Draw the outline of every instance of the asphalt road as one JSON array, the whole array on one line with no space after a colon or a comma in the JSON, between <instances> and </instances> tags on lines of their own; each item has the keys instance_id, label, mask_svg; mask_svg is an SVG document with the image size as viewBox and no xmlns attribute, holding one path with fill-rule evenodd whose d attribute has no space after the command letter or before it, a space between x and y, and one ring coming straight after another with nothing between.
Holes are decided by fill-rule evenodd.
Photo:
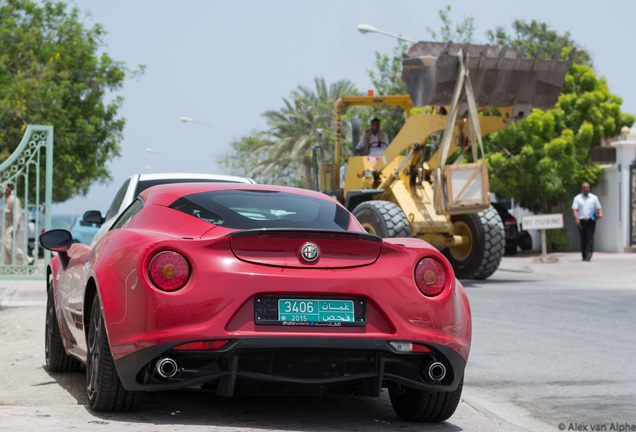
<instances>
[{"instance_id":1,"label":"asphalt road","mask_svg":"<svg viewBox=\"0 0 636 432\"><path fill-rule=\"evenodd\" d=\"M473 339L471 356L467 367L464 396L479 403L490 411L504 415L507 420L533 430L576 430L576 424L587 427L578 430L592 430L596 426L601 426L600 430L614 430L611 425L636 425L636 348L634 312L636 308L636 254L596 254L591 263L581 261L580 254L562 254L557 264L534 264L528 257L507 258L502 268L516 271L499 271L486 281L464 281L469 296L473 315Z\"/></svg>"},{"instance_id":2,"label":"asphalt road","mask_svg":"<svg viewBox=\"0 0 636 432\"><path fill-rule=\"evenodd\" d=\"M43 366L44 299L40 281L0 282L0 342L0 430L88 430L166 431L171 430L260 431L376 431L380 430L461 431L531 430L536 431L576 430L569 427L583 427L587 430L597 427L636 425L636 371L632 360L636 354L632 313L636 305L636 254L596 254L591 263L583 263L576 254L564 254L556 264L535 264L530 257L505 258L499 271L486 281L463 281L471 302L474 323L473 344L466 374L463 399L455 415L447 422L437 425L420 425L401 421L394 414L386 393L377 399L348 397L292 398L243 398L227 399L199 393L171 392L150 394L142 410L131 414L97 414L88 410L83 373L49 374Z\"/></svg>"}]
</instances>

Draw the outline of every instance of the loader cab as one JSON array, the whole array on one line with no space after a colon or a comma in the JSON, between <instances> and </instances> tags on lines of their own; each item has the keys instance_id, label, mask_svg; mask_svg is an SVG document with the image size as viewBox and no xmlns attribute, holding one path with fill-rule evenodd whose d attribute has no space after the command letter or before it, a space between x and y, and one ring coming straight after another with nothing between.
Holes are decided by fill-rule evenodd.
<instances>
[{"instance_id":1,"label":"loader cab","mask_svg":"<svg viewBox=\"0 0 636 432\"><path fill-rule=\"evenodd\" d=\"M336 112L336 123L335 156L333 162L319 161L315 170L321 174L316 179L315 189L335 197L344 203L348 190L369 189L373 176L372 172L377 169L376 164L382 163L383 167L393 162L399 154L388 156L387 152L391 147L391 142L386 149L372 148L369 155L345 155L342 131L343 114L349 107L364 106L394 106L403 109L408 119L413 103L408 95L374 96L371 91L368 96L348 96L338 99L335 104ZM358 118L353 118L352 123L352 139L354 148L359 141L362 127ZM341 159L346 160L346 165L341 163Z\"/></svg>"}]
</instances>

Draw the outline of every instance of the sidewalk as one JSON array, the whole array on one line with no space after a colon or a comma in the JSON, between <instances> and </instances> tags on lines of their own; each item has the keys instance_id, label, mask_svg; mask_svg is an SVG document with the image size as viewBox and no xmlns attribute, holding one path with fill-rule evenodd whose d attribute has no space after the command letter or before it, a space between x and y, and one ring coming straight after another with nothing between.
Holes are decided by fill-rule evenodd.
<instances>
[{"instance_id":1,"label":"sidewalk","mask_svg":"<svg viewBox=\"0 0 636 432\"><path fill-rule=\"evenodd\" d=\"M14 280L4 279L0 279L0 309L7 307L34 306L46 305L46 284L44 278L40 280L30 280L18 279Z\"/></svg>"},{"instance_id":2,"label":"sidewalk","mask_svg":"<svg viewBox=\"0 0 636 432\"><path fill-rule=\"evenodd\" d=\"M514 256L504 256L497 272L511 272L530 273L540 275L556 275L565 276L577 279L609 279L618 283L625 283L636 286L636 253L613 253L595 252L590 262L583 261L580 252L568 252L547 254L549 258L556 258L557 262L540 262L541 253L528 254L520 253Z\"/></svg>"}]
</instances>

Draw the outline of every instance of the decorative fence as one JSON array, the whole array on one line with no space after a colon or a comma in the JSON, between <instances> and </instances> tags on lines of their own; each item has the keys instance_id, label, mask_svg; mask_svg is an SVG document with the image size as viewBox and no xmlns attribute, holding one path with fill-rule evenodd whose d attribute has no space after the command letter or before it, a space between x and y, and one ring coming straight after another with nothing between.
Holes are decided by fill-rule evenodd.
<instances>
[{"instance_id":1,"label":"decorative fence","mask_svg":"<svg viewBox=\"0 0 636 432\"><path fill-rule=\"evenodd\" d=\"M0 183L2 194L2 227L0 232L2 241L0 263L0 279L13 279L24 278L35 279L44 278L45 263L50 259L50 252L42 250L39 245L38 238L43 229L50 229L51 221L53 150L53 126L30 126L26 128L25 135L17 148L6 161L0 164Z\"/></svg>"}]
</instances>

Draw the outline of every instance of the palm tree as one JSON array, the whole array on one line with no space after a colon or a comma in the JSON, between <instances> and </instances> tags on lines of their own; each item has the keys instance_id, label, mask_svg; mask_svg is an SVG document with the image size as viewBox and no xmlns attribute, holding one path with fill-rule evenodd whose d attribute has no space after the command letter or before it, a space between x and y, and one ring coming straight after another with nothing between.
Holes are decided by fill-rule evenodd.
<instances>
[{"instance_id":1,"label":"palm tree","mask_svg":"<svg viewBox=\"0 0 636 432\"><path fill-rule=\"evenodd\" d=\"M315 130L321 128L325 131L324 136L326 147L333 141L335 134L335 114L334 103L340 97L357 93L354 86L349 80L340 80L328 86L323 77L315 78L315 90L311 90L303 86L299 86L297 90L293 91L290 99L283 99L284 105L280 110L270 110L263 114L269 127L267 134L271 139L259 149L268 155L252 171L256 172L260 170L271 175L291 168L297 170L299 178L304 178L304 186L312 190L311 161L311 149L315 142Z\"/></svg>"}]
</instances>

